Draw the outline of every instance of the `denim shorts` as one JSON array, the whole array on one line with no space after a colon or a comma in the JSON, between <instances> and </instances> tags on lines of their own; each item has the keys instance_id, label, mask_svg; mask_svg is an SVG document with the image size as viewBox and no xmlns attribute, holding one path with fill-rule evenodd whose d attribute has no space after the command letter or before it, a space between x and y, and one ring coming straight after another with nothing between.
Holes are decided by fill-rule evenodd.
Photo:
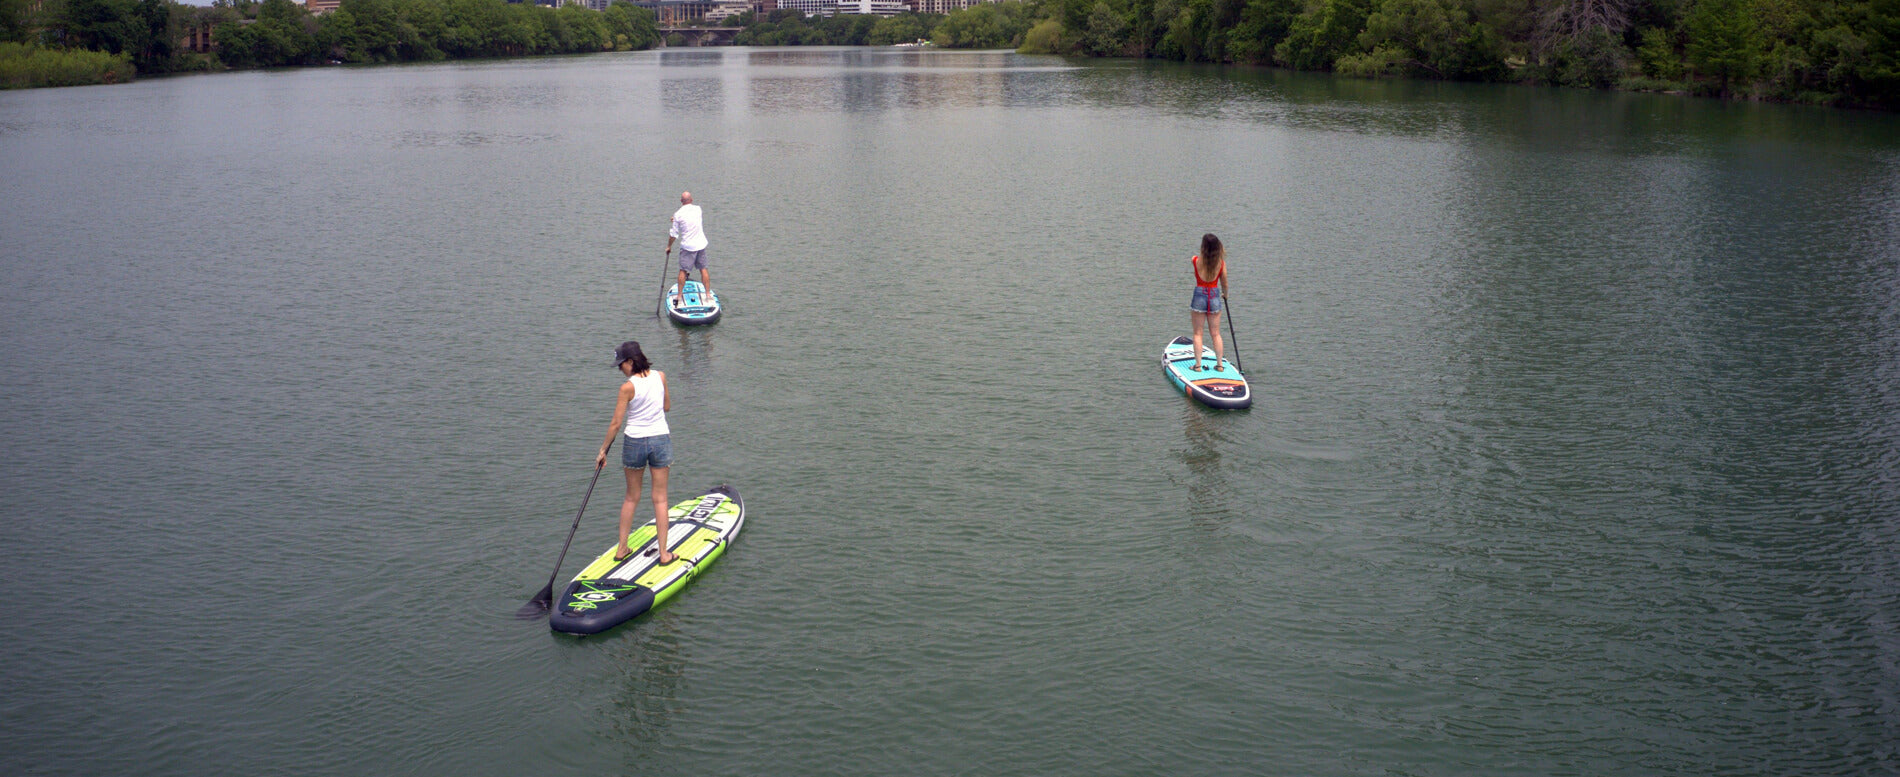
<instances>
[{"instance_id":1,"label":"denim shorts","mask_svg":"<svg viewBox=\"0 0 1900 777\"><path fill-rule=\"evenodd\" d=\"M1208 289L1196 285L1191 301L1190 309L1194 312L1207 313L1219 313L1222 309L1222 300L1218 289Z\"/></svg>"},{"instance_id":2,"label":"denim shorts","mask_svg":"<svg viewBox=\"0 0 1900 777\"><path fill-rule=\"evenodd\" d=\"M622 461L624 467L632 469L670 467L673 458L670 434L636 438L623 435Z\"/></svg>"},{"instance_id":3,"label":"denim shorts","mask_svg":"<svg viewBox=\"0 0 1900 777\"><path fill-rule=\"evenodd\" d=\"M684 272L696 269L705 269L707 265L706 249L695 251L689 251L682 247L679 252L678 265L680 271Z\"/></svg>"}]
</instances>

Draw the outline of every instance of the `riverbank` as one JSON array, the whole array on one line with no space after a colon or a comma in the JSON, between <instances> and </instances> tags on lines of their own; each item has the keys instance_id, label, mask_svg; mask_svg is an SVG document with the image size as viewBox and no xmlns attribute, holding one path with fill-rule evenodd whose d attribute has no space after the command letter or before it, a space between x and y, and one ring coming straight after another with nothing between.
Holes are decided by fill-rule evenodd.
<instances>
[{"instance_id":1,"label":"riverbank","mask_svg":"<svg viewBox=\"0 0 1900 777\"><path fill-rule=\"evenodd\" d=\"M127 55L83 50L51 49L29 44L0 42L0 88L7 89L91 85L130 82L137 72Z\"/></svg>"},{"instance_id":2,"label":"riverbank","mask_svg":"<svg viewBox=\"0 0 1900 777\"><path fill-rule=\"evenodd\" d=\"M1537 8L1450 0L1006 0L941 14L807 16L794 10L739 14L717 24L738 27L737 46L874 46L926 40L946 49L1014 49L1022 53L1272 66L1358 77L1507 83L1686 94L1720 98L1900 110L1900 3L1884 0L1709 0L1667 9L1563 1ZM10 28L130 58L141 73L171 72L188 61L238 68L482 58L638 50L662 44L653 12L619 1L599 12L575 4L557 8L498 0L344 0L336 11L316 16L288 0L200 8L160 0L161 13L147 13L132 5L102 6L123 16L107 26L52 10ZM192 54L172 42L183 29L211 40L215 54Z\"/></svg>"},{"instance_id":3,"label":"riverbank","mask_svg":"<svg viewBox=\"0 0 1900 777\"><path fill-rule=\"evenodd\" d=\"M978 5L946 15L906 14L881 20L854 16L812 17L783 10L760 16L741 14L726 22L744 27L734 40L741 45L879 45L924 38L944 48L1012 48L1020 53L1272 66L1358 77L1506 83L1647 92L1890 110L1900 109L1900 3L1804 1L1708 0L1669 10L1559 2L1543 8L1495 7L1472 0L1120 0L1008 0Z\"/></svg>"}]
</instances>

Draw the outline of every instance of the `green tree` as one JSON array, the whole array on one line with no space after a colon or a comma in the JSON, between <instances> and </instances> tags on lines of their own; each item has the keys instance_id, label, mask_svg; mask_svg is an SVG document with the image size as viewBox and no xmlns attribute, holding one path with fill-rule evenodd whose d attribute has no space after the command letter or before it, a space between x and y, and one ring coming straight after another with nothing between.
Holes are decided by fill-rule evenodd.
<instances>
[{"instance_id":1,"label":"green tree","mask_svg":"<svg viewBox=\"0 0 1900 777\"><path fill-rule=\"evenodd\" d=\"M1296 69L1309 70L1328 70L1340 56L1355 52L1357 36L1370 12L1370 0L1310 0L1310 4L1294 21L1287 36L1275 49L1275 60Z\"/></svg>"},{"instance_id":2,"label":"green tree","mask_svg":"<svg viewBox=\"0 0 1900 777\"><path fill-rule=\"evenodd\" d=\"M29 7L30 0L0 0L0 42L24 42L29 39L32 29Z\"/></svg>"},{"instance_id":3,"label":"green tree","mask_svg":"<svg viewBox=\"0 0 1900 777\"><path fill-rule=\"evenodd\" d=\"M952 48L1016 48L1030 26L1026 10L1019 3L1010 3L1006 9L999 3L985 3L949 14L933 33L932 39L937 45Z\"/></svg>"},{"instance_id":4,"label":"green tree","mask_svg":"<svg viewBox=\"0 0 1900 777\"><path fill-rule=\"evenodd\" d=\"M1729 96L1733 83L1750 80L1757 71L1761 50L1758 25L1747 0L1698 0L1686 21L1686 36L1685 53L1690 64L1698 75L1716 77L1721 95Z\"/></svg>"},{"instance_id":5,"label":"green tree","mask_svg":"<svg viewBox=\"0 0 1900 777\"><path fill-rule=\"evenodd\" d=\"M1025 35L1024 40L1017 52L1025 54L1063 54L1068 52L1070 48L1066 41L1062 23L1054 19L1044 19L1032 27Z\"/></svg>"},{"instance_id":6,"label":"green tree","mask_svg":"<svg viewBox=\"0 0 1900 777\"><path fill-rule=\"evenodd\" d=\"M899 43L911 43L921 39L929 38L937 22L942 19L942 15L926 15L911 13L906 13L880 20L875 23L868 34L867 45L891 45Z\"/></svg>"},{"instance_id":7,"label":"green tree","mask_svg":"<svg viewBox=\"0 0 1900 777\"><path fill-rule=\"evenodd\" d=\"M1846 81L1849 89L1870 104L1885 106L1891 109L1900 109L1900 0L1872 0L1867 7L1861 27L1864 31L1865 48L1852 66L1848 69L1851 74Z\"/></svg>"},{"instance_id":8,"label":"green tree","mask_svg":"<svg viewBox=\"0 0 1900 777\"><path fill-rule=\"evenodd\" d=\"M133 0L65 0L54 22L68 46L117 53L136 52L143 47L149 32L138 19Z\"/></svg>"},{"instance_id":9,"label":"green tree","mask_svg":"<svg viewBox=\"0 0 1900 777\"><path fill-rule=\"evenodd\" d=\"M1502 62L1489 42L1488 30L1470 22L1466 10L1451 0L1385 0L1376 10L1367 16L1364 31L1357 37L1361 49L1368 52L1387 51L1378 58L1409 74L1443 79L1450 78L1482 79L1502 71Z\"/></svg>"},{"instance_id":10,"label":"green tree","mask_svg":"<svg viewBox=\"0 0 1900 777\"><path fill-rule=\"evenodd\" d=\"M1125 56L1135 52L1130 50L1133 43L1131 36L1133 29L1124 12L1112 6L1105 0L1097 0L1089 12L1085 30L1081 38L1082 50L1093 56Z\"/></svg>"},{"instance_id":11,"label":"green tree","mask_svg":"<svg viewBox=\"0 0 1900 777\"><path fill-rule=\"evenodd\" d=\"M1287 37L1293 22L1300 12L1299 0L1249 0L1242 9L1237 24L1228 31L1228 52L1236 62L1264 63L1272 60L1274 48Z\"/></svg>"},{"instance_id":12,"label":"green tree","mask_svg":"<svg viewBox=\"0 0 1900 777\"><path fill-rule=\"evenodd\" d=\"M1643 30L1640 36L1641 44L1637 51L1637 56L1640 68L1646 76L1673 81L1680 78L1683 72L1681 56L1677 51L1673 37L1668 30L1657 27L1651 27Z\"/></svg>"}]
</instances>

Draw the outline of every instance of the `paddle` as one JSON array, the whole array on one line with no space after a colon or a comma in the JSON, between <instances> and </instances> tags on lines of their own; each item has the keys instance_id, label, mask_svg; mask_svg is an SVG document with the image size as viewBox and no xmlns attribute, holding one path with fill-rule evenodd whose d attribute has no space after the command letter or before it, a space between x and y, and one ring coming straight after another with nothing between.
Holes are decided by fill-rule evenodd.
<instances>
[{"instance_id":1,"label":"paddle","mask_svg":"<svg viewBox=\"0 0 1900 777\"><path fill-rule=\"evenodd\" d=\"M546 586L516 612L516 618L530 620L545 616L550 609L553 597L552 590L580 521L592 492L604 467L604 459L597 467L569 533L554 570ZM611 451L612 441L607 445Z\"/></svg>"},{"instance_id":2,"label":"paddle","mask_svg":"<svg viewBox=\"0 0 1900 777\"><path fill-rule=\"evenodd\" d=\"M1223 310L1227 313L1226 317L1230 332L1229 340L1229 344L1235 354L1235 360L1236 370L1244 373L1244 369L1241 369L1241 363L1238 357L1238 353L1237 338L1234 334L1234 328L1230 305L1228 302L1224 287L1221 292L1223 305Z\"/></svg>"},{"instance_id":3,"label":"paddle","mask_svg":"<svg viewBox=\"0 0 1900 777\"><path fill-rule=\"evenodd\" d=\"M656 306L656 317L663 316L664 312L665 301L667 296L667 286L665 283L667 276L667 266L669 262L671 249L669 247L663 256L662 269L662 282L658 302Z\"/></svg>"}]
</instances>

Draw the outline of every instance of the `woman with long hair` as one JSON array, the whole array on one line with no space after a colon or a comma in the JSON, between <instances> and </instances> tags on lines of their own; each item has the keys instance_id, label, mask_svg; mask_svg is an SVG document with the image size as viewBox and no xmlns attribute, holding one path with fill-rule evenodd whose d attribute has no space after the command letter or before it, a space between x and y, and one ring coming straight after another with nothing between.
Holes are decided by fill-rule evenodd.
<instances>
[{"instance_id":1,"label":"woman with long hair","mask_svg":"<svg viewBox=\"0 0 1900 777\"><path fill-rule=\"evenodd\" d=\"M1191 370L1201 371L1202 336L1203 326L1210 333L1217 359L1214 369L1219 370L1224 366L1224 345L1220 332L1220 317L1227 288L1227 279L1223 244L1212 232L1203 235L1199 254L1191 258L1195 286L1190 307L1190 317L1195 360Z\"/></svg>"},{"instance_id":2,"label":"woman with long hair","mask_svg":"<svg viewBox=\"0 0 1900 777\"><path fill-rule=\"evenodd\" d=\"M672 457L670 431L664 415L671 405L664 372L654 369L636 341L626 341L615 350L615 365L628 379L619 388L614 412L606 438L596 458L596 467L603 466L615 433L623 435L622 457L627 490L620 509L619 540L614 559L622 560L634 553L627 545L646 470L653 472L652 501L656 515L656 531L660 565L670 564L676 557L668 547L667 481Z\"/></svg>"}]
</instances>

